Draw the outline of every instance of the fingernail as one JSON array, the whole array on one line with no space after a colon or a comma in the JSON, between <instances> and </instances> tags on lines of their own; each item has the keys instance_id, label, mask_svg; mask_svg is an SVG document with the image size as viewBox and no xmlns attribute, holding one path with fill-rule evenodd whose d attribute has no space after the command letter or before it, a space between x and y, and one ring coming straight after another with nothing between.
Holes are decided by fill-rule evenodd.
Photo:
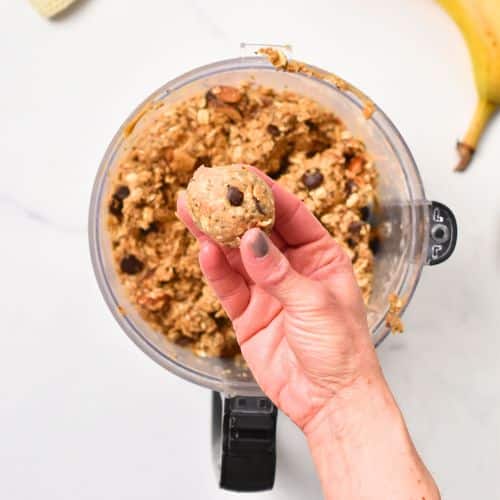
<instances>
[{"instance_id":1,"label":"fingernail","mask_svg":"<svg viewBox=\"0 0 500 500\"><path fill-rule=\"evenodd\" d=\"M259 258L263 257L268 254L269 249L269 245L268 240L264 233L259 230L259 231L251 243L251 248L253 253L255 257Z\"/></svg>"}]
</instances>

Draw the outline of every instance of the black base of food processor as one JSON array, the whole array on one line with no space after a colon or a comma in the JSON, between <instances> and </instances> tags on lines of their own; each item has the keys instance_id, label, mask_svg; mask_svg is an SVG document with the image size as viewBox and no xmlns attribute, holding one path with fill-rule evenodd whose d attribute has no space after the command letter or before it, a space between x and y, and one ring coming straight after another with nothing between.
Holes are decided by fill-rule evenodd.
<instances>
[{"instance_id":1,"label":"black base of food processor","mask_svg":"<svg viewBox=\"0 0 500 500\"><path fill-rule=\"evenodd\" d=\"M247 397L243 396L229 397L223 396L217 392L212 392L212 439L214 458L220 487L227 490L252 492L272 489L275 477L276 457L276 445L275 441L277 416L277 409L267 397Z\"/></svg>"}]
</instances>

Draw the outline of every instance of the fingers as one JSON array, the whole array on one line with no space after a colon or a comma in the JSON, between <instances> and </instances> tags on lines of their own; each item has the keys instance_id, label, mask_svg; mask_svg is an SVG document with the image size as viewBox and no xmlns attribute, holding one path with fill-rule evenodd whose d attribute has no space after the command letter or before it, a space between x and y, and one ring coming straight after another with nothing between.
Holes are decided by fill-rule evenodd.
<instances>
[{"instance_id":1,"label":"fingers","mask_svg":"<svg viewBox=\"0 0 500 500\"><path fill-rule=\"evenodd\" d=\"M277 183L275 183L272 188L276 207L276 218L275 227L278 232L289 245L294 246L304 245L319 240L327 233L326 230L319 221L308 209L304 203L291 193Z\"/></svg>"},{"instance_id":2,"label":"fingers","mask_svg":"<svg viewBox=\"0 0 500 500\"><path fill-rule=\"evenodd\" d=\"M201 269L208 282L221 302L224 309L230 318L234 319L241 315L245 310L250 300L250 292L247 283L241 275L231 267L224 254L218 245L208 240L203 242L200 250L199 259Z\"/></svg>"},{"instance_id":3,"label":"fingers","mask_svg":"<svg viewBox=\"0 0 500 500\"><path fill-rule=\"evenodd\" d=\"M275 229L287 244L293 246L298 246L310 243L321 239L327 232L318 220L296 196L289 192L278 183L274 181L261 171L254 167L248 167L266 182L271 187L275 201L276 216Z\"/></svg>"},{"instance_id":4,"label":"fingers","mask_svg":"<svg viewBox=\"0 0 500 500\"><path fill-rule=\"evenodd\" d=\"M285 256L260 229L251 229L244 234L240 247L241 255L243 264L251 280L259 287L280 301L285 307L299 305L304 302L304 296L308 294L309 281L294 270Z\"/></svg>"}]
</instances>

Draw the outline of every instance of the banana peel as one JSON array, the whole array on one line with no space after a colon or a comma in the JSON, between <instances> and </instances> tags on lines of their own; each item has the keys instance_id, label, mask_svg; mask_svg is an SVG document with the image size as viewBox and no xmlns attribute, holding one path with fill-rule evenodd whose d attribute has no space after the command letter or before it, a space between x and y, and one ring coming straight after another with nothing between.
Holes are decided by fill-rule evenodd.
<instances>
[{"instance_id":1,"label":"banana peel","mask_svg":"<svg viewBox=\"0 0 500 500\"><path fill-rule=\"evenodd\" d=\"M467 44L472 62L478 96L476 108L467 131L461 140L457 142L457 149L459 156L459 161L455 168L456 171L463 171L469 166L482 134L491 118L500 107L500 0L437 0L438 2L455 22L459 28Z\"/></svg>"}]
</instances>

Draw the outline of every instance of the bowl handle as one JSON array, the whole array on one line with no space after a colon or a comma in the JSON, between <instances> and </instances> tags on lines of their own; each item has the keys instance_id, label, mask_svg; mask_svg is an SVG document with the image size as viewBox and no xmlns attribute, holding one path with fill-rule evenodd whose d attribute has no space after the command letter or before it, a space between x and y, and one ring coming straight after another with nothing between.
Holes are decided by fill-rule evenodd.
<instances>
[{"instance_id":1,"label":"bowl handle","mask_svg":"<svg viewBox=\"0 0 500 500\"><path fill-rule=\"evenodd\" d=\"M212 392L212 440L214 460L220 487L224 489L235 491L260 491L272 489L274 483L276 462L276 445L275 441L277 416L277 409L267 397L251 397L243 396L227 397L217 392Z\"/></svg>"},{"instance_id":2,"label":"bowl handle","mask_svg":"<svg viewBox=\"0 0 500 500\"><path fill-rule=\"evenodd\" d=\"M452 211L445 205L436 201L432 201L428 208L429 210L429 235L427 257L427 265L433 265L440 264L449 258L453 252L455 248L457 240L457 226L456 219Z\"/></svg>"}]
</instances>

